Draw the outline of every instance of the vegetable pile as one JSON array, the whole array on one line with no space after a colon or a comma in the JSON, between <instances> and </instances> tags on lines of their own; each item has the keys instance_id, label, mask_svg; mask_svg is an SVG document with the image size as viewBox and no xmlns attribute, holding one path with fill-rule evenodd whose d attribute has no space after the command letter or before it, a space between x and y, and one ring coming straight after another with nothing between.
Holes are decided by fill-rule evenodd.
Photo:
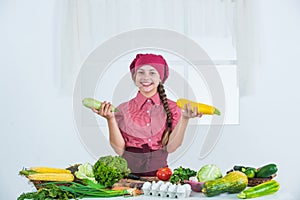
<instances>
[{"instance_id":1,"label":"vegetable pile","mask_svg":"<svg viewBox=\"0 0 300 200\"><path fill-rule=\"evenodd\" d=\"M229 171L240 171L246 174L249 179L256 178L270 178L273 176L275 176L278 170L278 168L276 164L272 163L268 164L267 164L258 168L251 167L247 167L238 165L236 165Z\"/></svg>"},{"instance_id":2,"label":"vegetable pile","mask_svg":"<svg viewBox=\"0 0 300 200\"><path fill-rule=\"evenodd\" d=\"M92 181L86 179L83 183L69 182L63 182L70 184L70 186L60 185L62 182L48 182L41 185L45 186L36 192L24 193L19 196L18 200L30 199L39 200L52 199L56 199L65 200L70 199L93 198L100 198L113 197L125 195L136 195L141 194L135 188L130 189L114 190L106 189L104 185L96 184Z\"/></svg>"},{"instance_id":3,"label":"vegetable pile","mask_svg":"<svg viewBox=\"0 0 300 200\"><path fill-rule=\"evenodd\" d=\"M267 164L260 167L247 167L240 165L236 165L223 177L221 170L216 164L208 164L203 166L197 171L181 166L172 170L168 167L158 169L155 177L140 177L130 173L126 160L119 156L113 156L109 155L100 157L93 165L89 163L81 164L76 164L65 169L60 168L42 167L36 167L24 168L18 173L27 177L35 186L37 190L34 192L22 193L17 200L34 199L32 200L57 199L65 200L70 199L93 198L107 198L128 195L132 196L144 194L144 195L166 197L174 198L189 197L192 191L197 192L201 192L207 197L213 197L223 193L236 194L235 198L244 199L259 197L274 194L279 190L280 186L276 180L272 180L276 175L278 168L276 164ZM255 185L249 184L252 180L256 180Z\"/></svg>"},{"instance_id":4,"label":"vegetable pile","mask_svg":"<svg viewBox=\"0 0 300 200\"><path fill-rule=\"evenodd\" d=\"M18 200L29 199L39 200L50 199L70 199L112 197L126 195L139 195L142 193L136 188L111 189L112 185L129 174L130 170L127 166L127 161L123 158L119 156L104 156L99 158L94 165L89 163L72 165L66 169L46 167L32 167L28 169L22 169L19 174L27 177L32 182L33 182L38 191L34 192L22 193L18 198Z\"/></svg>"},{"instance_id":5,"label":"vegetable pile","mask_svg":"<svg viewBox=\"0 0 300 200\"><path fill-rule=\"evenodd\" d=\"M259 197L272 194L278 191L280 187L279 183L275 180L271 180L277 173L278 169L276 164L271 163L258 168L241 166L236 164L230 171L228 171L226 176L222 178L217 178L214 180L205 181L203 185L202 191L205 195L209 197L218 195L225 192L232 193L238 193L237 198L245 199ZM248 183L253 180L257 181L255 183L251 184ZM246 189L248 185L251 188Z\"/></svg>"},{"instance_id":6,"label":"vegetable pile","mask_svg":"<svg viewBox=\"0 0 300 200\"><path fill-rule=\"evenodd\" d=\"M180 166L179 168L175 169L173 174L170 180L171 183L182 183L182 181L191 185L192 190L195 192L202 192L205 196L209 197L213 197L219 195L223 193L236 194L236 198L245 199L259 197L272 194L278 191L280 187L279 183L275 180L271 180L277 173L278 169L276 164L271 163L257 168L251 167L247 167L236 165L223 177L220 168L214 164L209 164L202 166L198 171L195 177L195 171L188 168L184 168ZM258 182L254 185L249 185L249 181L254 180L252 179L257 179L262 182ZM201 191L198 189L201 188Z\"/></svg>"}]
</instances>

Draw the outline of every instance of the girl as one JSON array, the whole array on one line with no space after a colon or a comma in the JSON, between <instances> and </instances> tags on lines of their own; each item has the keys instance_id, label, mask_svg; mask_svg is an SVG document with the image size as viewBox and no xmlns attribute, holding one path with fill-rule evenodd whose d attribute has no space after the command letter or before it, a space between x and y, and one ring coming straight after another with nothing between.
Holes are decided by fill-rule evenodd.
<instances>
[{"instance_id":1,"label":"girl","mask_svg":"<svg viewBox=\"0 0 300 200\"><path fill-rule=\"evenodd\" d=\"M139 90L136 97L122 104L117 107L119 111L115 113L111 112L112 104L109 102L104 102L98 111L92 107L92 111L107 119L109 131L109 139L112 147L117 154L125 158L132 173L141 176L155 176L158 169L164 167L168 166L167 161L168 153L172 153L181 145L189 119L195 117L201 117L202 115L197 114L197 108L191 111L190 105L186 105L183 111L178 107L174 101L167 99L163 84L169 76L169 69L165 60L161 55L149 54L137 54L130 66L130 71L134 82Z\"/></svg>"}]
</instances>

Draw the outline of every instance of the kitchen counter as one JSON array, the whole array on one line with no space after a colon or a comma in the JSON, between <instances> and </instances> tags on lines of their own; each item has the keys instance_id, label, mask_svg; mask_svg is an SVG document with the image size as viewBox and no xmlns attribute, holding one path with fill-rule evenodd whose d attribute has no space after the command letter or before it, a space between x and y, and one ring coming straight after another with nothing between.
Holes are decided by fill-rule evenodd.
<instances>
[{"instance_id":1,"label":"kitchen counter","mask_svg":"<svg viewBox=\"0 0 300 200\"><path fill-rule=\"evenodd\" d=\"M222 194L218 196L212 197L207 197L202 194L203 193L198 193L192 192L190 197L188 198L181 198L179 199L186 200L194 199L209 200L238 200L238 198L236 196L236 194ZM253 198L253 200L255 199L260 200L298 200L290 194L284 191L280 191L280 190L276 193L271 195L267 195L259 198ZM140 195L142 196L130 197L122 197L108 198L111 200L118 200L122 199L131 200L166 200L177 199L175 198L165 198L150 196ZM103 198L94 198L92 199L99 200L103 200ZM85 199L88 200L92 200L90 199Z\"/></svg>"}]
</instances>

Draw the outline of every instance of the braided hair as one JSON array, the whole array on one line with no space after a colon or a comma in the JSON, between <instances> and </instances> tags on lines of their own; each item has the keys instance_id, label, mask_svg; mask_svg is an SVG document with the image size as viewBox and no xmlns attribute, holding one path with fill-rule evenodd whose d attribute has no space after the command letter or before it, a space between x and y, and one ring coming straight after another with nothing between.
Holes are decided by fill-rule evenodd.
<instances>
[{"instance_id":1,"label":"braided hair","mask_svg":"<svg viewBox=\"0 0 300 200\"><path fill-rule=\"evenodd\" d=\"M164 87L162 83L159 83L158 87L157 88L160 98L160 99L162 103L167 116L166 123L166 129L164 131L162 138L162 145L165 146L168 144L170 133L171 135L172 129L172 114L169 108L169 106L166 95Z\"/></svg>"}]
</instances>

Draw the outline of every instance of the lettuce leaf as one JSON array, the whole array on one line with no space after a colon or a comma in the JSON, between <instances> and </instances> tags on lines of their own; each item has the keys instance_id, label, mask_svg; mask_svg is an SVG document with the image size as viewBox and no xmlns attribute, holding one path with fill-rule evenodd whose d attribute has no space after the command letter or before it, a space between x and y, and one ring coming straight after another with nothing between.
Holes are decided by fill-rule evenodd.
<instances>
[{"instance_id":1,"label":"lettuce leaf","mask_svg":"<svg viewBox=\"0 0 300 200\"><path fill-rule=\"evenodd\" d=\"M92 164L88 163L84 163L86 164L83 164L78 167L78 171L75 172L75 176L79 179L87 179L93 181L95 183L97 183L96 179L95 179L93 171L93 167Z\"/></svg>"},{"instance_id":2,"label":"lettuce leaf","mask_svg":"<svg viewBox=\"0 0 300 200\"><path fill-rule=\"evenodd\" d=\"M99 184L107 186L111 186L118 181L126 176L130 173L130 169L128 168L127 161L123 158L119 156L113 156L109 155L111 156L106 156L100 157L94 165L93 169L94 175L96 180Z\"/></svg>"}]
</instances>

